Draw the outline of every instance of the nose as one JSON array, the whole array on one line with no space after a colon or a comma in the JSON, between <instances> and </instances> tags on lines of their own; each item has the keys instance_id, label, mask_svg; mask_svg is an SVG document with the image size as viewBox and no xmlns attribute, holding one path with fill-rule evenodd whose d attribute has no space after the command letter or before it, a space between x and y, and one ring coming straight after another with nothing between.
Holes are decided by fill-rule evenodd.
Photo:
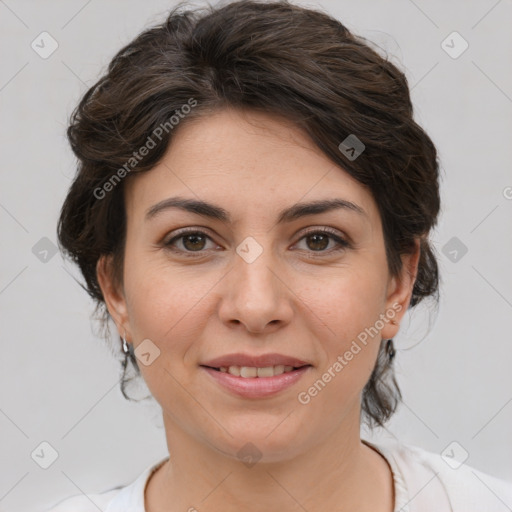
<instances>
[{"instance_id":1,"label":"nose","mask_svg":"<svg viewBox=\"0 0 512 512\"><path fill-rule=\"evenodd\" d=\"M252 263L236 254L233 266L223 281L223 286L219 314L221 320L231 328L242 325L249 333L267 334L285 326L291 321L293 314L292 300L293 294L282 269L276 262L269 249L265 249Z\"/></svg>"}]
</instances>

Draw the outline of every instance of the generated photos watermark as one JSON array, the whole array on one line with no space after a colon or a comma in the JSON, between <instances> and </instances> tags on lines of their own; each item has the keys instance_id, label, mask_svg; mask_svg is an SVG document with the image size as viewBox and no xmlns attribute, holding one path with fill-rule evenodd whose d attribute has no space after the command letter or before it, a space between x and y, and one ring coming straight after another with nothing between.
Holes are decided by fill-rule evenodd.
<instances>
[{"instance_id":1,"label":"generated photos watermark","mask_svg":"<svg viewBox=\"0 0 512 512\"><path fill-rule=\"evenodd\" d=\"M402 310L403 306L398 303L394 303L386 312L381 314L372 327L366 328L357 335L357 340L353 340L350 347L342 355L338 355L335 362L322 374L321 378L317 379L306 391L301 391L298 395L298 401L304 405L310 403L311 399L318 395L319 392L323 390L330 381L345 368L354 357L361 352L362 348L366 346L370 337L372 338L379 334L386 324L394 318L396 314Z\"/></svg>"},{"instance_id":2,"label":"generated photos watermark","mask_svg":"<svg viewBox=\"0 0 512 512\"><path fill-rule=\"evenodd\" d=\"M193 98L189 98L187 102L178 109L176 109L174 114L166 121L157 126L148 137L145 142L138 150L133 152L133 154L122 167L121 167L100 187L96 187L93 192L96 199L100 200L104 198L108 192L111 192L120 181L142 161L144 157L148 155L152 149L154 149L164 136L164 131L166 135L177 126L191 111L193 107L197 106L197 100Z\"/></svg>"}]
</instances>

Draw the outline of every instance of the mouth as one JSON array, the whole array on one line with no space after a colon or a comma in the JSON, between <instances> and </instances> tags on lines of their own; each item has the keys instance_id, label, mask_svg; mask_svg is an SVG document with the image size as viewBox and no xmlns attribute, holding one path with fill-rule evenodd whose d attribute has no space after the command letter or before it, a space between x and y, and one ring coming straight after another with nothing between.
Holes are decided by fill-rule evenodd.
<instances>
[{"instance_id":1,"label":"mouth","mask_svg":"<svg viewBox=\"0 0 512 512\"><path fill-rule=\"evenodd\" d=\"M310 367L310 363L305 365L296 366L288 365L278 365L261 367L245 366L240 366L236 365L215 367L204 365L200 366L222 373L226 373L238 377L247 379L250 378L265 378L278 376L286 373L290 373L303 368Z\"/></svg>"},{"instance_id":2,"label":"mouth","mask_svg":"<svg viewBox=\"0 0 512 512\"><path fill-rule=\"evenodd\" d=\"M289 365L278 365L266 367L249 367L232 365L228 367L213 367L205 365L200 365L200 367L205 373L207 378L225 392L238 398L255 400L268 399L273 398L288 389L292 388L303 376L311 371L313 365L308 364L296 367Z\"/></svg>"}]
</instances>

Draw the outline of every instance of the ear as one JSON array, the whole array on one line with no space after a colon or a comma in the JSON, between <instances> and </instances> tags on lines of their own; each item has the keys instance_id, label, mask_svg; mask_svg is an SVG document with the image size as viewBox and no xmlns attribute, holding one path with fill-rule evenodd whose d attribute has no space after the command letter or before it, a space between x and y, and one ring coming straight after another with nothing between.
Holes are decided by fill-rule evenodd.
<instances>
[{"instance_id":1,"label":"ear","mask_svg":"<svg viewBox=\"0 0 512 512\"><path fill-rule=\"evenodd\" d=\"M386 301L384 314L386 315L387 320L381 334L383 339L390 339L397 335L400 326L400 322L406 312L410 302L415 281L416 281L421 250L421 238L417 238L415 242L415 249L413 253L402 255L402 268L399 276L395 276L391 277L388 284ZM391 319L395 321L396 325L391 323ZM393 310L395 314L392 318Z\"/></svg>"},{"instance_id":2,"label":"ear","mask_svg":"<svg viewBox=\"0 0 512 512\"><path fill-rule=\"evenodd\" d=\"M131 337L129 329L129 317L123 290L119 290L115 284L113 276L112 255L102 255L98 260L96 267L97 278L108 310L117 327L120 337L126 332L127 343Z\"/></svg>"}]
</instances>

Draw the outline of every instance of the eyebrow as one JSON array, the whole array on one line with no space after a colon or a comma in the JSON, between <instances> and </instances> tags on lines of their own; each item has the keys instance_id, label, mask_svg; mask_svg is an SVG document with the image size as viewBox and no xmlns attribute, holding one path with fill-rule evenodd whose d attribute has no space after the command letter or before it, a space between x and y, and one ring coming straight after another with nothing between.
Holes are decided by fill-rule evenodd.
<instances>
[{"instance_id":1,"label":"eyebrow","mask_svg":"<svg viewBox=\"0 0 512 512\"><path fill-rule=\"evenodd\" d=\"M200 200L177 197L173 197L162 200L148 209L145 216L145 220L148 221L154 218L159 214L170 209L176 208L208 218L218 220L224 223L231 223L231 218L228 212L220 206ZM338 198L334 198L294 204L294 205L281 211L278 217L278 224L293 221L306 216L319 214L340 209L356 213L360 215L368 218L368 215L364 209L358 205L350 201Z\"/></svg>"}]
</instances>

